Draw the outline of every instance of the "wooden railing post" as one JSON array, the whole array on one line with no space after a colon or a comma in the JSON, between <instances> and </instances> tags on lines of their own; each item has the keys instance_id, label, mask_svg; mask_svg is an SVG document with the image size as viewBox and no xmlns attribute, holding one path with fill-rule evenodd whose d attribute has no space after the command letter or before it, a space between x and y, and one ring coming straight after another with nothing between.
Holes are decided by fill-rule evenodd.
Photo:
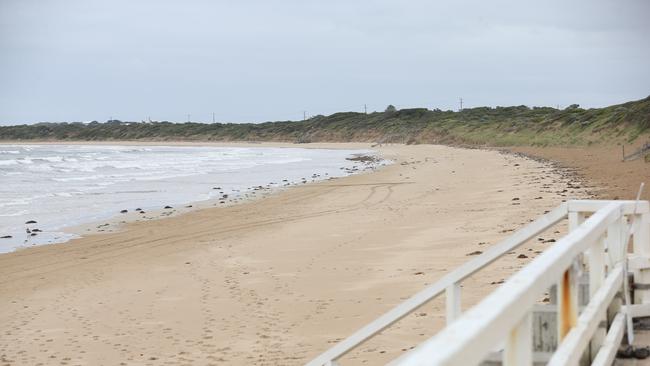
<instances>
[{"instance_id":1,"label":"wooden railing post","mask_svg":"<svg viewBox=\"0 0 650 366\"><path fill-rule=\"evenodd\" d=\"M605 256L606 254L604 250L605 244L605 236L595 242L587 252L587 257L589 272L589 298L592 299L594 295L601 287L605 278ZM606 336L606 327L600 327L600 324L595 332L590 345L590 355L592 360L595 358ZM606 322L606 314L601 318L601 322Z\"/></svg>"},{"instance_id":2,"label":"wooden railing post","mask_svg":"<svg viewBox=\"0 0 650 366\"><path fill-rule=\"evenodd\" d=\"M533 364L532 350L533 350L532 317L529 311L516 327L509 334L505 347L503 361L503 366L529 366Z\"/></svg>"},{"instance_id":3,"label":"wooden railing post","mask_svg":"<svg viewBox=\"0 0 650 366\"><path fill-rule=\"evenodd\" d=\"M576 268L575 261L563 274L557 285L557 293L558 319L557 323L558 329L558 342L562 340L570 330L576 324L578 316L578 274ZM569 232L571 232L584 222L585 218L585 214L581 212L569 212L568 216L569 222Z\"/></svg>"},{"instance_id":4,"label":"wooden railing post","mask_svg":"<svg viewBox=\"0 0 650 366\"><path fill-rule=\"evenodd\" d=\"M573 231L585 221L586 217L586 213L578 211L573 211L568 213L568 218L569 232ZM578 259L583 268L587 267L587 261L582 254Z\"/></svg>"},{"instance_id":5,"label":"wooden railing post","mask_svg":"<svg viewBox=\"0 0 650 366\"><path fill-rule=\"evenodd\" d=\"M569 232L573 231L574 230L581 224L585 221L585 214L586 213L573 211L568 213L569 227Z\"/></svg>"},{"instance_id":6,"label":"wooden railing post","mask_svg":"<svg viewBox=\"0 0 650 366\"><path fill-rule=\"evenodd\" d=\"M446 302L446 323L449 324L459 317L462 311L461 308L461 288L459 283L454 283L447 287L445 292Z\"/></svg>"},{"instance_id":7,"label":"wooden railing post","mask_svg":"<svg viewBox=\"0 0 650 366\"><path fill-rule=\"evenodd\" d=\"M635 216L635 224L633 236L633 250L636 255L645 258L650 258L650 212ZM641 285L635 291L635 297L637 302L642 303L650 303L650 275L650 268L646 269L640 269L637 274L639 278L635 278L635 283Z\"/></svg>"},{"instance_id":8,"label":"wooden railing post","mask_svg":"<svg viewBox=\"0 0 650 366\"><path fill-rule=\"evenodd\" d=\"M621 261L624 257L625 253L625 249L622 244L623 242L624 230L626 222L625 216L622 215L620 219L610 225L607 230L606 243L608 252L608 256L612 263L608 263L609 267L612 267L616 265L616 262Z\"/></svg>"},{"instance_id":9,"label":"wooden railing post","mask_svg":"<svg viewBox=\"0 0 650 366\"><path fill-rule=\"evenodd\" d=\"M557 286L558 296L558 339L560 342L577 322L578 314L578 300L577 275L575 265L571 265L564 273Z\"/></svg>"}]
</instances>

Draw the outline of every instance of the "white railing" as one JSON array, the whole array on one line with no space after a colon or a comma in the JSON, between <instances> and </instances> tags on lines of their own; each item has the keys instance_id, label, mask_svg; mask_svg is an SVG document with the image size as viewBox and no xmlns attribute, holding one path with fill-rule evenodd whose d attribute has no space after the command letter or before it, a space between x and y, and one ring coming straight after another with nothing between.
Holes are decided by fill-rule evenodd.
<instances>
[{"instance_id":1,"label":"white railing","mask_svg":"<svg viewBox=\"0 0 650 366\"><path fill-rule=\"evenodd\" d=\"M633 253L629 254L629 269L634 273L636 282L650 285L650 207L647 201L598 201L576 200L565 203L519 230L505 240L493 246L484 253L461 266L309 362L308 366L337 365L339 359L405 316L443 293L446 297L447 326L436 335L393 362L396 365L466 365L479 364L493 351L503 345L502 360L505 365L531 365L533 361L531 316L534 306L551 285L557 284L558 328L559 343L548 364L554 365L575 364L591 341L593 364L610 364L621 340L626 318L620 313L613 318L607 334L598 327L608 309L616 314L620 307L614 297L621 289L626 274L625 267L627 233L633 237ZM558 241L474 307L461 315L461 282L497 259L557 224L565 218L569 219L569 234ZM635 316L650 315L650 286L642 287L647 290L637 291L637 304L626 306L627 312ZM579 315L577 295L578 274L584 267L589 269L589 301Z\"/></svg>"}]
</instances>

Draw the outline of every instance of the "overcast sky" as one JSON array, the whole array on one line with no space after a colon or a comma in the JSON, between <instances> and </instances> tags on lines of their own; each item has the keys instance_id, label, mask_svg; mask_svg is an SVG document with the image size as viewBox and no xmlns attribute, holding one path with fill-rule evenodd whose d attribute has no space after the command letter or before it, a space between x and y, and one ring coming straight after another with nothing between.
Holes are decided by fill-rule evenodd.
<instances>
[{"instance_id":1,"label":"overcast sky","mask_svg":"<svg viewBox=\"0 0 650 366\"><path fill-rule=\"evenodd\" d=\"M305 110L309 116L344 111L382 110L390 103L400 108L415 107L458 109L458 97L464 98L465 106L530 105L565 106L574 102L586 107L598 107L650 96L650 0L516 1L306 1L264 1L0 0L0 125L44 121L135 120L188 120L210 122L214 111L217 121L236 122L301 119Z\"/></svg>"}]
</instances>

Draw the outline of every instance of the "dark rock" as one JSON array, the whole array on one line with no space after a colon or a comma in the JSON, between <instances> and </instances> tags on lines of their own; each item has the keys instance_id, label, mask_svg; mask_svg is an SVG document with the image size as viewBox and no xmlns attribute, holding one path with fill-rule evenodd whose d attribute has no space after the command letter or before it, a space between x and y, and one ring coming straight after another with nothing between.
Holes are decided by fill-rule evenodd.
<instances>
[{"instance_id":1,"label":"dark rock","mask_svg":"<svg viewBox=\"0 0 650 366\"><path fill-rule=\"evenodd\" d=\"M165 209L172 209L173 207L168 205L163 208Z\"/></svg>"},{"instance_id":2,"label":"dark rock","mask_svg":"<svg viewBox=\"0 0 650 366\"><path fill-rule=\"evenodd\" d=\"M128 213L128 210L124 209L125 210L121 210L120 213L124 213L122 214L127 213Z\"/></svg>"},{"instance_id":3,"label":"dark rock","mask_svg":"<svg viewBox=\"0 0 650 366\"><path fill-rule=\"evenodd\" d=\"M414 275L422 275L425 273L421 271L417 271L419 272L415 272Z\"/></svg>"},{"instance_id":4,"label":"dark rock","mask_svg":"<svg viewBox=\"0 0 650 366\"><path fill-rule=\"evenodd\" d=\"M12 235L7 235L0 237L0 239L7 239L12 238Z\"/></svg>"},{"instance_id":5,"label":"dark rock","mask_svg":"<svg viewBox=\"0 0 650 366\"><path fill-rule=\"evenodd\" d=\"M634 357L637 359L645 359L649 357L650 357L650 349L647 347L638 347L634 349Z\"/></svg>"},{"instance_id":6,"label":"dark rock","mask_svg":"<svg viewBox=\"0 0 650 366\"><path fill-rule=\"evenodd\" d=\"M27 224L35 224L38 222L34 220L30 220L24 223Z\"/></svg>"},{"instance_id":7,"label":"dark rock","mask_svg":"<svg viewBox=\"0 0 650 366\"><path fill-rule=\"evenodd\" d=\"M629 345L625 345L618 349L617 356L619 358L632 358L634 354L634 350L633 346Z\"/></svg>"},{"instance_id":8,"label":"dark rock","mask_svg":"<svg viewBox=\"0 0 650 366\"><path fill-rule=\"evenodd\" d=\"M467 254L467 256L479 255L482 254L482 251L478 251L478 250Z\"/></svg>"},{"instance_id":9,"label":"dark rock","mask_svg":"<svg viewBox=\"0 0 650 366\"><path fill-rule=\"evenodd\" d=\"M142 211L142 209L140 208L136 208L135 211Z\"/></svg>"},{"instance_id":10,"label":"dark rock","mask_svg":"<svg viewBox=\"0 0 650 366\"><path fill-rule=\"evenodd\" d=\"M521 254L516 257L520 259L528 258L528 256L524 254Z\"/></svg>"},{"instance_id":11,"label":"dark rock","mask_svg":"<svg viewBox=\"0 0 650 366\"><path fill-rule=\"evenodd\" d=\"M512 201L516 201L521 200L517 197L516 197L512 199Z\"/></svg>"}]
</instances>

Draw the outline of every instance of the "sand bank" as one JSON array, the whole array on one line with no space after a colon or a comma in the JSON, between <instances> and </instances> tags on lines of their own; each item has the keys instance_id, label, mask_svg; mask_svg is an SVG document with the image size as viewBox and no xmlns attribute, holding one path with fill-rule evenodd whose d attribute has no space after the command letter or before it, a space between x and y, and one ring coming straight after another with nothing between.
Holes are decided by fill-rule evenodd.
<instances>
[{"instance_id":1,"label":"sand bank","mask_svg":"<svg viewBox=\"0 0 650 366\"><path fill-rule=\"evenodd\" d=\"M540 162L497 152L425 145L413 146L389 145L376 150L396 163L373 173L295 187L263 199L222 208L204 209L169 218L129 224L120 232L89 236L63 244L38 247L0 256L0 354L5 364L180 365L187 364L282 365L301 364L468 259L468 253L483 250L526 222L567 199L585 197L585 188L567 188L569 177ZM351 365L389 360L433 334L442 323L442 302L436 300L348 357ZM510 255L463 284L463 304L474 303L548 245L538 240ZM368 148L367 144L312 144L299 147ZM539 239L548 239L560 233L548 233Z\"/></svg>"}]
</instances>

